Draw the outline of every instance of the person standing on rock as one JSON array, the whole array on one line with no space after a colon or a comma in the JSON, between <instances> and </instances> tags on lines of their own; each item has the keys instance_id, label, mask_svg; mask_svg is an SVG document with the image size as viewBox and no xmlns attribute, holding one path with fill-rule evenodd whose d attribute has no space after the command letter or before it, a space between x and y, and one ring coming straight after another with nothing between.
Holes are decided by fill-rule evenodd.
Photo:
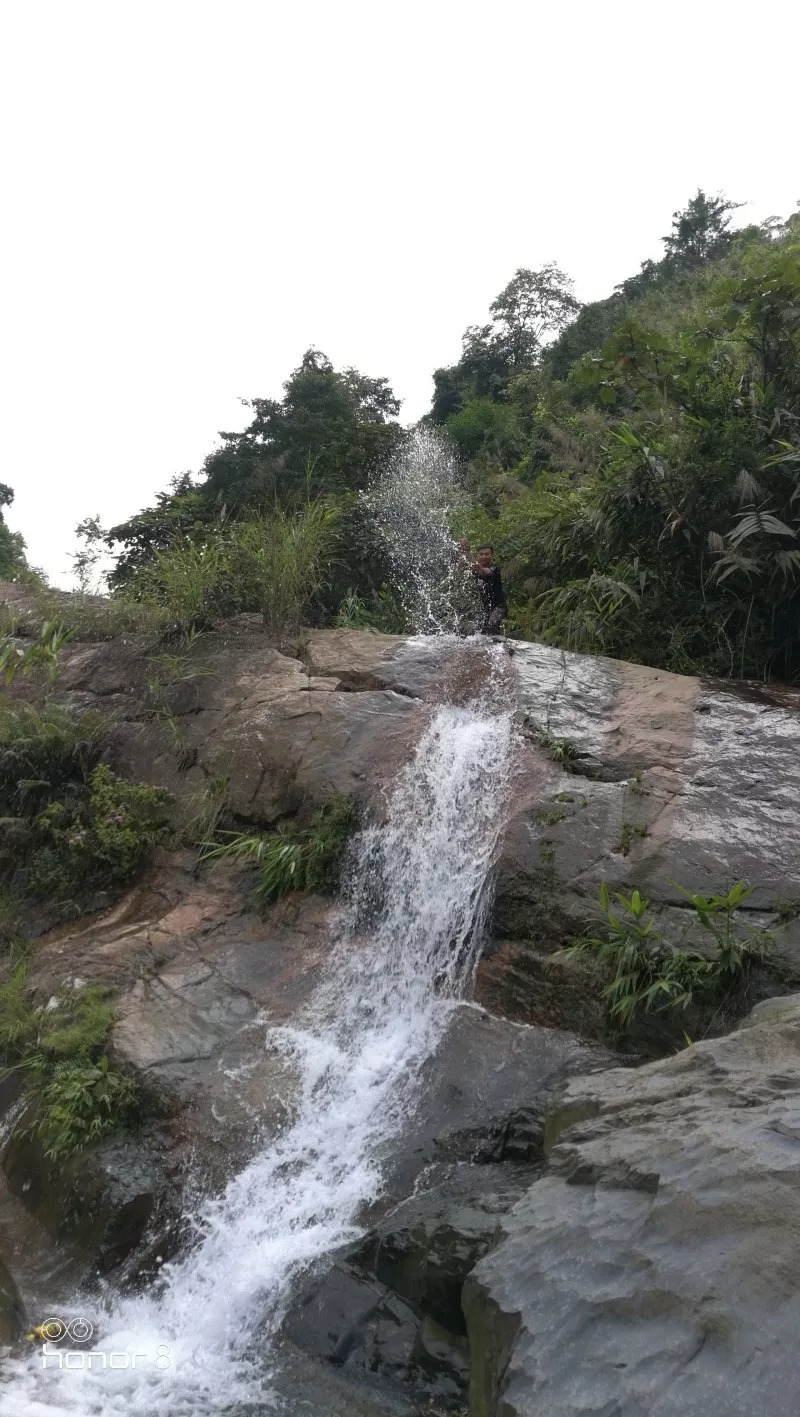
<instances>
[{"instance_id":1,"label":"person standing on rock","mask_svg":"<svg viewBox=\"0 0 800 1417\"><path fill-rule=\"evenodd\" d=\"M475 580L481 599L483 610L483 621L479 632L488 635L498 635L501 630L501 621L509 614L499 567L494 564L493 546L484 544L477 548L475 559L470 565L470 571ZM470 563L470 543L464 538L459 541L459 547L466 562Z\"/></svg>"}]
</instances>

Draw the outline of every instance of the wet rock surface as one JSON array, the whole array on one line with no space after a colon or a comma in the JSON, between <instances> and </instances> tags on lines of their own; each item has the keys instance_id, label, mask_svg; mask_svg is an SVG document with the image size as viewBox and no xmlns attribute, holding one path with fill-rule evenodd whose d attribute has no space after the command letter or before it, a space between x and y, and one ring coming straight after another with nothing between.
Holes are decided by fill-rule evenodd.
<instances>
[{"instance_id":1,"label":"wet rock surface","mask_svg":"<svg viewBox=\"0 0 800 1417\"><path fill-rule=\"evenodd\" d=\"M471 1417L541 1417L613 1411L623 1417L743 1416L759 1410L790 1417L797 1411L796 1333L800 1312L796 1275L800 1256L800 996L760 1004L741 1030L640 1069L603 1072L570 1081L550 1121L549 1169L501 1221L504 1239L477 1267L467 1282L464 1302L472 1350Z\"/></svg>"},{"instance_id":2,"label":"wet rock surface","mask_svg":"<svg viewBox=\"0 0 800 1417\"><path fill-rule=\"evenodd\" d=\"M713 895L742 879L755 886L748 904L752 924L774 930L765 970L754 977L750 1003L800 983L800 936L794 903L800 899L800 815L796 808L800 786L800 693L794 690L706 682L640 666L570 654L536 645L514 646L524 743L520 748L513 803L499 861L494 926L499 951L480 966L478 998L512 1017L567 1027L597 1037L604 1027L589 982L575 964L551 956L596 921L600 883L627 894L638 888L653 904L666 935L677 940L687 923L680 887ZM651 1052L669 1045L670 1031L656 1023L638 1041ZM743 1011L738 1004L723 1010L714 1027L730 1028Z\"/></svg>"},{"instance_id":3,"label":"wet rock surface","mask_svg":"<svg viewBox=\"0 0 800 1417\"><path fill-rule=\"evenodd\" d=\"M382 1203L364 1218L365 1237L303 1285L287 1319L277 1393L286 1415L386 1417L466 1410L468 1385L471 1417L694 1417L743 1417L757 1409L785 1417L797 1409L793 1356L800 1216L796 1216L800 1005L793 996L760 1004L744 1028L643 1067L609 1068L598 983L579 963L554 956L593 920L599 887L646 893L676 938L686 918L677 884L708 893L751 880L750 919L775 931L765 968L752 976L751 1000L800 984L800 693L747 685L719 685L534 645L508 644L494 694L517 709L521 726L509 822L499 855L493 933L478 971L475 998L491 1012L459 1007L402 1138L380 1158L388 1181ZM205 1191L216 1189L291 1118L296 1077L284 1056L265 1045L268 1024L294 1020L326 970L333 903L289 897L263 919L252 910L250 877L227 865L197 869L196 852L160 853L138 885L95 917L57 927L32 943L29 982L45 998L68 978L109 985L117 1000L111 1054L135 1072L161 1108L140 1136L112 1140L65 1168L55 1183L33 1147L4 1141L5 1197L0 1193L0 1246L29 1303L22 1230L69 1282L145 1284L186 1241L179 1222L188 1175ZM220 790L236 824L262 830L296 813L302 821L337 790L380 812L383 790L410 753L436 701L463 702L478 682L457 672L449 645L350 631L312 631L288 654L270 646L255 616L201 636L184 677L152 690L159 642L70 643L57 691L61 702L111 715L111 763L120 771L171 789L176 823L185 825ZM634 1055L672 1054L690 1036L732 1028L744 1002L707 1019L655 1017L629 1044ZM0 1278L0 1324L19 1325L14 1291Z\"/></svg>"},{"instance_id":4,"label":"wet rock surface","mask_svg":"<svg viewBox=\"0 0 800 1417\"><path fill-rule=\"evenodd\" d=\"M353 1374L378 1377L453 1411L464 1405L469 1384L469 1353L460 1296L467 1276L500 1236L500 1220L542 1169L545 1115L564 1080L574 1073L609 1063L609 1055L562 1032L514 1025L464 1005L456 1011L423 1086L416 1112L387 1160L387 1188L380 1207L385 1213L347 1253L302 1284L284 1325L284 1335L299 1348Z\"/></svg>"},{"instance_id":5,"label":"wet rock surface","mask_svg":"<svg viewBox=\"0 0 800 1417\"><path fill-rule=\"evenodd\" d=\"M27 1326L27 1317L16 1284L4 1262L0 1258L0 1344L10 1345L16 1343L23 1335Z\"/></svg>"}]
</instances>

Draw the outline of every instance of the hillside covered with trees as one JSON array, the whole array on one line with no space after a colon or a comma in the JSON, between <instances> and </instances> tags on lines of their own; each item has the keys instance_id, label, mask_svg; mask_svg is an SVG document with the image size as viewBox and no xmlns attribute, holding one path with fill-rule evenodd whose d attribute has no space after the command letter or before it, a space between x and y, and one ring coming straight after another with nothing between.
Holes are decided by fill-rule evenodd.
<instances>
[{"instance_id":1,"label":"hillside covered with trees","mask_svg":"<svg viewBox=\"0 0 800 1417\"><path fill-rule=\"evenodd\" d=\"M599 652L686 672L794 680L800 666L800 217L731 230L736 203L700 192L675 215L660 260L649 259L604 300L581 306L571 280L556 265L518 270L490 307L486 324L466 329L458 363L435 371L432 406L422 423L439 430L457 451L465 484L454 503L452 534L493 543L510 593L509 633L579 650ZM382 547L359 496L406 436L388 380L336 368L312 348L285 382L282 398L250 400L244 431L225 433L199 473L181 473L151 508L108 530L94 518L80 524L86 547L76 567L87 585L94 557L107 545L116 559L108 581L116 599L149 605L179 624L194 628L240 610L261 610L277 636L304 620L402 630L405 622ZM0 524L8 575L23 573L22 548Z\"/></svg>"}]
</instances>

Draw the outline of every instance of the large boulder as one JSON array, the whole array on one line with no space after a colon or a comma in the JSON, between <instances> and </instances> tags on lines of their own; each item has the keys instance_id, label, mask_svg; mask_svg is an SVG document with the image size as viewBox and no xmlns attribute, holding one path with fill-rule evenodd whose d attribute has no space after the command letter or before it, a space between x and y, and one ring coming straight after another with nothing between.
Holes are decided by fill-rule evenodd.
<instances>
[{"instance_id":1,"label":"large boulder","mask_svg":"<svg viewBox=\"0 0 800 1417\"><path fill-rule=\"evenodd\" d=\"M472 1355L470 1417L592 1417L602 1411L625 1417L745 1417L762 1410L774 1417L795 1417L797 1410L796 1332L800 1321L800 1295L796 1280L800 1258L800 995L759 1005L741 1029L637 1070L605 1071L570 1080L551 1118L549 1169L501 1220L502 1242L476 1266L466 1285L464 1303Z\"/></svg>"},{"instance_id":2,"label":"large boulder","mask_svg":"<svg viewBox=\"0 0 800 1417\"><path fill-rule=\"evenodd\" d=\"M688 919L680 887L713 894L745 879L755 887L748 903L748 920L774 932L764 971L754 976L751 1001L800 984L800 753L800 692L780 687L703 681L640 666L521 644L514 647L522 732L513 799L498 865L494 928L499 948L479 972L478 997L490 1007L520 1019L575 1029L594 1036L604 1028L596 985L579 965L552 956L596 921L600 885L628 894L637 887L653 904L666 935L678 939ZM684 1018L677 1030L652 1028L638 1041L651 1051L693 1031ZM742 1004L733 998L715 1019L715 1028L730 1027L742 1013Z\"/></svg>"},{"instance_id":3,"label":"large boulder","mask_svg":"<svg viewBox=\"0 0 800 1417\"><path fill-rule=\"evenodd\" d=\"M387 1159L382 1211L361 1239L329 1265L310 1275L296 1296L284 1325L284 1337L303 1350L365 1380L376 1374L448 1409L462 1409L469 1380L467 1336L460 1300L464 1283L477 1261L498 1241L502 1218L542 1168L545 1111L565 1079L576 1072L606 1064L609 1055L562 1032L514 1025L465 1006L456 1011L436 1056L430 1061L415 1111Z\"/></svg>"}]
</instances>

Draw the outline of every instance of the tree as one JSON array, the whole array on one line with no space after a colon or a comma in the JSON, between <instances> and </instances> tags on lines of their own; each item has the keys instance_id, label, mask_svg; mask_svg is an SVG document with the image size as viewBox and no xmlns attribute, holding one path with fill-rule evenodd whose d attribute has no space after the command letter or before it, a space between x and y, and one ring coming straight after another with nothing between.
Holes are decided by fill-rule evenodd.
<instances>
[{"instance_id":1,"label":"tree","mask_svg":"<svg viewBox=\"0 0 800 1417\"><path fill-rule=\"evenodd\" d=\"M744 205L729 200L722 194L710 199L699 187L697 192L684 211L673 212L672 233L662 238L666 249L666 260L676 265L690 266L718 255L732 241L732 235L729 231L730 213Z\"/></svg>"},{"instance_id":2,"label":"tree","mask_svg":"<svg viewBox=\"0 0 800 1417\"><path fill-rule=\"evenodd\" d=\"M504 401L510 380L522 370L530 368L538 362L549 336L563 332L582 307L573 294L573 282L555 264L550 263L537 271L520 267L490 306L491 322L468 327L462 338L462 354L458 364L436 370L434 374L434 397L429 418L435 424L444 424L473 400L487 398Z\"/></svg>"},{"instance_id":3,"label":"tree","mask_svg":"<svg viewBox=\"0 0 800 1417\"><path fill-rule=\"evenodd\" d=\"M243 433L222 433L224 448L210 455L205 464L208 491L229 504L277 499L285 502L306 496L310 485L317 494L363 487L371 470L389 454L401 432L395 422L400 406L386 379L367 376L350 367L337 372L325 354L310 348L284 385L283 400L257 399L243 402L255 415Z\"/></svg>"},{"instance_id":4,"label":"tree","mask_svg":"<svg viewBox=\"0 0 800 1417\"><path fill-rule=\"evenodd\" d=\"M32 574L25 556L26 542L20 533L10 531L0 509L0 580L9 580L14 581ZM0 508L10 505L14 499L13 489L6 484L0 482Z\"/></svg>"},{"instance_id":5,"label":"tree","mask_svg":"<svg viewBox=\"0 0 800 1417\"><path fill-rule=\"evenodd\" d=\"M171 491L158 494L155 505L107 532L108 545L122 547L108 583L121 588L133 573L181 538L200 544L213 534L214 525L277 507L293 511L314 497L345 494L364 487L372 470L388 457L403 433L396 420L400 406L386 378L372 378L350 367L337 371L322 352L310 348L284 384L284 398L241 400L253 415L244 431L219 433L223 444L206 458L199 482L188 472L173 480Z\"/></svg>"},{"instance_id":6,"label":"tree","mask_svg":"<svg viewBox=\"0 0 800 1417\"><path fill-rule=\"evenodd\" d=\"M506 348L512 365L526 367L535 362L548 336L561 333L582 308L573 293L573 281L552 262L537 271L520 267L511 280L490 306L501 344Z\"/></svg>"}]
</instances>

